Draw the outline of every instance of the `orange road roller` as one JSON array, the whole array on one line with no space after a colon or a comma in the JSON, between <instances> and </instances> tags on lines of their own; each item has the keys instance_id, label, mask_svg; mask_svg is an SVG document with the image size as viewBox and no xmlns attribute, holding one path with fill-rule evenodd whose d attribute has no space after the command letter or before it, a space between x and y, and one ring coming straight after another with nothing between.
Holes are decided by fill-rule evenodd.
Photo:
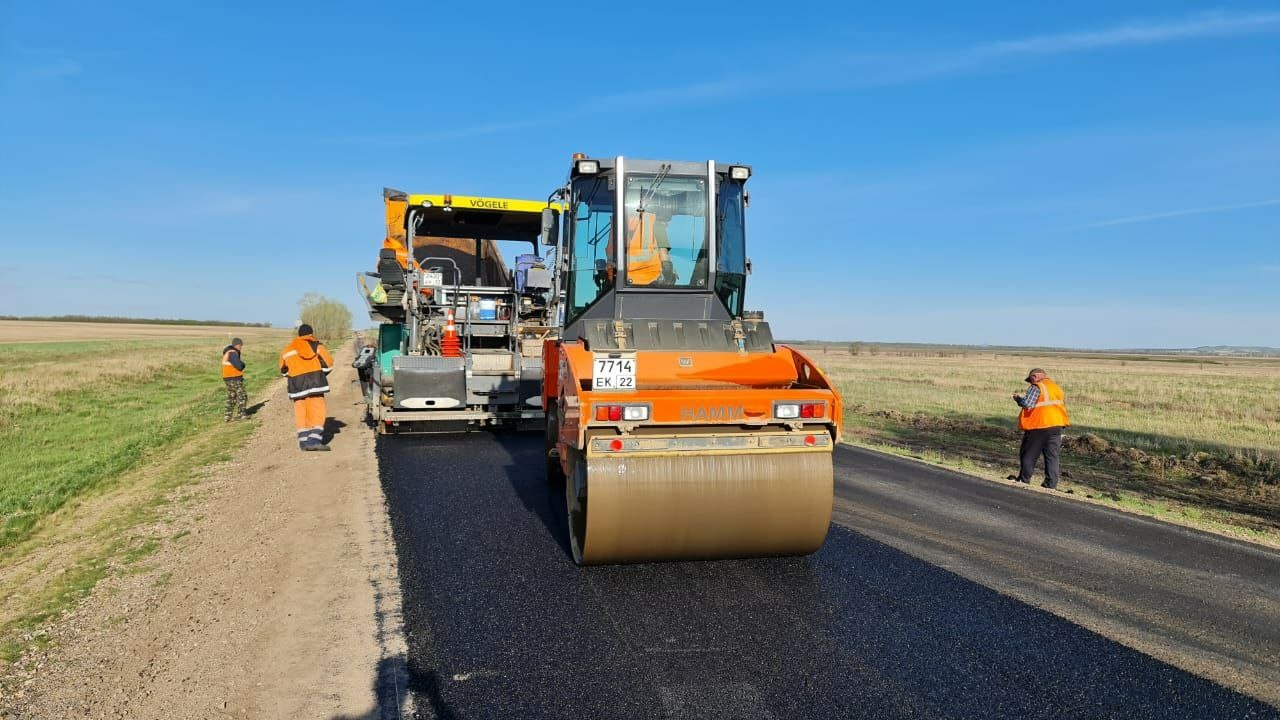
<instances>
[{"instance_id":1,"label":"orange road roller","mask_svg":"<svg viewBox=\"0 0 1280 720\"><path fill-rule=\"evenodd\" d=\"M810 359L791 347L776 344L762 313L743 310L746 281L751 269L744 244L749 166L716 162L682 162L575 156L568 183L551 195L556 207L544 213L542 239L555 248L552 298L562 323L561 336L543 345L545 436L548 478L564 485L573 558L582 565L810 554L822 546L829 527L833 495L832 451L840 435L841 399L834 385Z\"/></svg>"}]
</instances>

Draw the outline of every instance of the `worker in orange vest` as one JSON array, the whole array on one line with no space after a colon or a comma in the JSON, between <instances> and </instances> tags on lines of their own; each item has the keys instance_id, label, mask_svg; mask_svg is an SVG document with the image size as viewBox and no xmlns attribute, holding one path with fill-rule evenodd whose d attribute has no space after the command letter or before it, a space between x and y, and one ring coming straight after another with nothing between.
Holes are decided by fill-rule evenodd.
<instances>
[{"instance_id":1,"label":"worker in orange vest","mask_svg":"<svg viewBox=\"0 0 1280 720\"><path fill-rule=\"evenodd\" d=\"M308 451L329 451L329 447L323 443L323 432L326 416L325 395L329 390L327 377L333 366L333 360L327 348L316 338L312 327L304 323L298 327L296 338L282 351L280 362L280 373L287 377L287 392L294 405L295 423L300 450Z\"/></svg>"},{"instance_id":2,"label":"worker in orange vest","mask_svg":"<svg viewBox=\"0 0 1280 720\"><path fill-rule=\"evenodd\" d=\"M230 344L223 349L222 354L221 374L225 384L227 393L224 417L227 422L247 418L246 409L247 397L244 385L244 373L245 365L241 357L243 342L240 338L233 338Z\"/></svg>"},{"instance_id":3,"label":"worker in orange vest","mask_svg":"<svg viewBox=\"0 0 1280 720\"><path fill-rule=\"evenodd\" d=\"M627 264L626 283L632 286L648 286L656 283L669 285L678 282L670 257L670 243L667 231L670 214L662 214L647 210L635 213L628 221Z\"/></svg>"},{"instance_id":4,"label":"worker in orange vest","mask_svg":"<svg viewBox=\"0 0 1280 720\"><path fill-rule=\"evenodd\" d=\"M1023 395L1014 394L1013 398L1020 408L1019 426L1023 433L1020 451L1020 473L1015 479L1029 485L1039 456L1044 457L1045 477L1042 487L1055 490L1059 480L1059 460L1064 428L1070 425L1063 389L1050 378L1042 368L1033 368L1025 380L1030 385Z\"/></svg>"}]
</instances>

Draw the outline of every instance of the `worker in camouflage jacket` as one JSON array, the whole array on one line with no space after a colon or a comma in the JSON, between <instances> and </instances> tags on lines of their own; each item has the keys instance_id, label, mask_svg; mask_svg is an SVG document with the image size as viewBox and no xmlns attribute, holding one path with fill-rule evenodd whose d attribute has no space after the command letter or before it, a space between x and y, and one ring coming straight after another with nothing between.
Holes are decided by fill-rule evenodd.
<instances>
[{"instance_id":1,"label":"worker in camouflage jacket","mask_svg":"<svg viewBox=\"0 0 1280 720\"><path fill-rule=\"evenodd\" d=\"M223 348L221 370L226 390L225 421L229 422L246 418L247 397L244 384L244 375L245 365L241 356L243 341L239 338L234 338L229 345Z\"/></svg>"}]
</instances>

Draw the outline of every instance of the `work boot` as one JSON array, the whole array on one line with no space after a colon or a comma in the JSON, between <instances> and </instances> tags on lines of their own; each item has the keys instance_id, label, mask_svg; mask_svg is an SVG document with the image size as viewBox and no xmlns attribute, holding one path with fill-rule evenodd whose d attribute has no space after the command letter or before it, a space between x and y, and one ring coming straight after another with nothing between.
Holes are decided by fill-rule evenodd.
<instances>
[{"instance_id":1,"label":"work boot","mask_svg":"<svg viewBox=\"0 0 1280 720\"><path fill-rule=\"evenodd\" d=\"M309 445L303 448L304 451L331 451L331 448L329 446L322 444L315 444Z\"/></svg>"}]
</instances>

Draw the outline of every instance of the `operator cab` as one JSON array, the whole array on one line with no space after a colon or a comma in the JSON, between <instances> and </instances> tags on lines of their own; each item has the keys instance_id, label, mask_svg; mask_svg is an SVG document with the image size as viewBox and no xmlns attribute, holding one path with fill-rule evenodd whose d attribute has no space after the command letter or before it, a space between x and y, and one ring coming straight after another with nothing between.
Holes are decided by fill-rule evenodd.
<instances>
[{"instance_id":1,"label":"operator cab","mask_svg":"<svg viewBox=\"0 0 1280 720\"><path fill-rule=\"evenodd\" d=\"M593 336L599 323L625 319L639 344L677 345L674 332L668 340L639 337L646 334L638 319L661 317L666 324L688 320L730 327L730 338L737 334L744 317L743 305L748 265L745 250L745 184L752 172L749 166L714 162L657 161L626 158L598 159L575 157L568 184L555 194L567 203L561 265L565 338ZM749 330L768 334L767 328L749 313ZM759 338L771 347L772 337Z\"/></svg>"},{"instance_id":2,"label":"operator cab","mask_svg":"<svg viewBox=\"0 0 1280 720\"><path fill-rule=\"evenodd\" d=\"M421 271L418 275L423 304L452 309L456 320L464 325L463 340L465 349L513 349L515 322L546 311L551 275L538 252L542 203L538 201L445 195L410 195L405 220L406 234L414 261Z\"/></svg>"}]
</instances>

